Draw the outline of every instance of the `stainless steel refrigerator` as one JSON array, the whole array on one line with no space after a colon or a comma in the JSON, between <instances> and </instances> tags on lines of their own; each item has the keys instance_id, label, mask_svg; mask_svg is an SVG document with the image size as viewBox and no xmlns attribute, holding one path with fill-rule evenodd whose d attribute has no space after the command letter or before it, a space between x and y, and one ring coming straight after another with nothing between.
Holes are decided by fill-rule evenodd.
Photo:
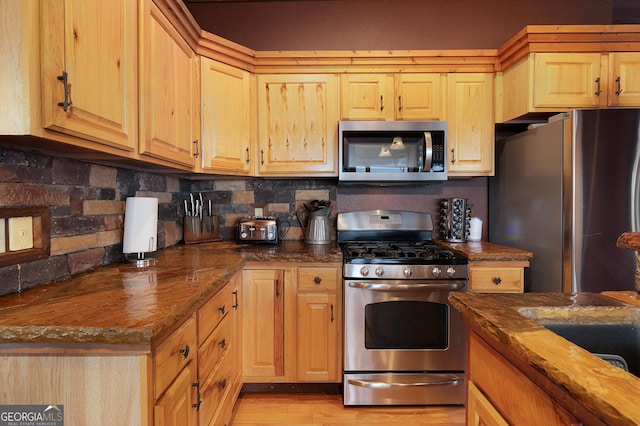
<instances>
[{"instance_id":1,"label":"stainless steel refrigerator","mask_svg":"<svg viewBox=\"0 0 640 426\"><path fill-rule=\"evenodd\" d=\"M596 110L577 110L551 117L547 123L517 134L496 143L496 175L489 179L489 241L532 251L534 257L525 273L525 290L536 292L634 290L635 252L616 247L616 240L623 232L639 230L639 201L640 109L600 109Z\"/></svg>"}]
</instances>

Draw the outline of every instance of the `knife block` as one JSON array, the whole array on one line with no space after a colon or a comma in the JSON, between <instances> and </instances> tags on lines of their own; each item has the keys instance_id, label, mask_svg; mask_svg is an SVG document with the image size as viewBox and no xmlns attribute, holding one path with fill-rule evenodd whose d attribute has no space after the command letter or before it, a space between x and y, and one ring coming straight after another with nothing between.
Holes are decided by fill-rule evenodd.
<instances>
[{"instance_id":1,"label":"knife block","mask_svg":"<svg viewBox=\"0 0 640 426\"><path fill-rule=\"evenodd\" d=\"M222 241L219 237L219 221L218 216L206 216L202 218L195 216L185 216L183 223L183 232L185 244L192 244L206 242Z\"/></svg>"}]
</instances>

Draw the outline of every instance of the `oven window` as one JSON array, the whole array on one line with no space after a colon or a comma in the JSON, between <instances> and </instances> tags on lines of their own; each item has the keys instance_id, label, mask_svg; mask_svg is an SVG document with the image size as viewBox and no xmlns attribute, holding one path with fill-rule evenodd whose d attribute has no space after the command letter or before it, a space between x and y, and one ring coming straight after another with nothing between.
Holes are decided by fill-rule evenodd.
<instances>
[{"instance_id":1,"label":"oven window","mask_svg":"<svg viewBox=\"0 0 640 426\"><path fill-rule=\"evenodd\" d=\"M449 306L445 304L422 301L392 301L369 304L365 306L365 348L370 349L446 349L448 345L448 326Z\"/></svg>"}]
</instances>

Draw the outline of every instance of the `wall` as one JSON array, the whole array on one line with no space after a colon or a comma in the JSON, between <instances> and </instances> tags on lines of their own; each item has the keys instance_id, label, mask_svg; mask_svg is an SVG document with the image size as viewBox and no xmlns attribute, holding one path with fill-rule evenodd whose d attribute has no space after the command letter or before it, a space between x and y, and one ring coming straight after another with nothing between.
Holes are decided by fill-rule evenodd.
<instances>
[{"instance_id":1,"label":"wall","mask_svg":"<svg viewBox=\"0 0 640 426\"><path fill-rule=\"evenodd\" d=\"M297 0L268 2L263 1L205 2L192 1L187 6L203 29L256 50L344 50L429 49L496 49L527 25L538 24L612 24L614 5L622 0L512 0ZM630 16L628 9L616 8L623 18ZM636 1L635 10L640 8Z\"/></svg>"}]
</instances>

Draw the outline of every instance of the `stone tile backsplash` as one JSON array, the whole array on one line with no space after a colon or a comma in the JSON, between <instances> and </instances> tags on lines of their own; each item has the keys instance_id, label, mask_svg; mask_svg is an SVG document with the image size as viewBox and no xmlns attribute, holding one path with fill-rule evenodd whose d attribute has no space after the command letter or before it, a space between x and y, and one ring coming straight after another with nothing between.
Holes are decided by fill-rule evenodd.
<instances>
[{"instance_id":1,"label":"stone tile backsplash","mask_svg":"<svg viewBox=\"0 0 640 426\"><path fill-rule=\"evenodd\" d=\"M125 199L132 196L149 196L158 198L158 248L162 249L183 242L184 201L192 193L212 202L214 212L219 216L219 235L225 240L235 240L237 222L241 217L253 215L257 207L263 209L264 213L278 217L282 225L281 239L303 239L304 233L295 212L304 210L303 204L315 200L330 200L332 204L331 222L335 229L335 215L341 211L382 208L431 212L437 229L439 199L453 196L470 198L475 205L474 215L486 219L487 209L487 179L483 178L449 181L443 184L420 186L409 185L384 187L337 185L337 179L276 179L216 177L200 180L183 179L174 174L164 175L101 165L0 147L0 206L46 206L50 209L51 249L49 258L0 268L0 295L21 291L39 284L54 281L104 265L125 260L122 250L122 241Z\"/></svg>"}]
</instances>

